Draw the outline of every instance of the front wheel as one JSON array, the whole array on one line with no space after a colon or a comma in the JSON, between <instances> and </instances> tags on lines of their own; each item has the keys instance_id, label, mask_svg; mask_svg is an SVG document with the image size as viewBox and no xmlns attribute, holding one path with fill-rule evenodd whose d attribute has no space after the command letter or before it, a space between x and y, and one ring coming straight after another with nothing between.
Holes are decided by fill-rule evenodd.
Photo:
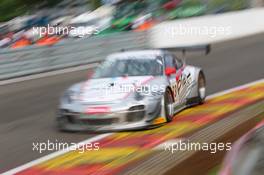
<instances>
[{"instance_id":1,"label":"front wheel","mask_svg":"<svg viewBox=\"0 0 264 175\"><path fill-rule=\"evenodd\" d=\"M173 98L171 93L169 89L167 89L164 95L164 109L167 122L169 122L173 120L174 113L173 104Z\"/></svg>"},{"instance_id":2,"label":"front wheel","mask_svg":"<svg viewBox=\"0 0 264 175\"><path fill-rule=\"evenodd\" d=\"M198 87L197 91L198 89L198 94L199 104L200 104L204 103L206 96L206 82L205 77L203 72L200 72L198 78Z\"/></svg>"}]
</instances>

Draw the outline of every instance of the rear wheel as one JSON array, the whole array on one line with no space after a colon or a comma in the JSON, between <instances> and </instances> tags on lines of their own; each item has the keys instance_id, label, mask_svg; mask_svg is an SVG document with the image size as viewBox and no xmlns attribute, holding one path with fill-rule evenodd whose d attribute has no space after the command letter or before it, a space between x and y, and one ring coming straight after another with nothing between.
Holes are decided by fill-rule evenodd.
<instances>
[{"instance_id":1,"label":"rear wheel","mask_svg":"<svg viewBox=\"0 0 264 175\"><path fill-rule=\"evenodd\" d=\"M167 89L164 95L164 107L165 115L168 123L169 122L173 120L174 113L173 104L173 98L171 93L169 89Z\"/></svg>"},{"instance_id":2,"label":"rear wheel","mask_svg":"<svg viewBox=\"0 0 264 175\"><path fill-rule=\"evenodd\" d=\"M200 104L204 103L206 96L206 82L205 77L203 72L200 72L198 78L198 94L199 104Z\"/></svg>"}]
</instances>

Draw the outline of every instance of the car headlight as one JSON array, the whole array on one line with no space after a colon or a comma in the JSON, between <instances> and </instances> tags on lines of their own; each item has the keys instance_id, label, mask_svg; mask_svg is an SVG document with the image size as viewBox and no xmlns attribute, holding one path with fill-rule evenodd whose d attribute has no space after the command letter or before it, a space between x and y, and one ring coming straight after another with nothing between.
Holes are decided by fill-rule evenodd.
<instances>
[{"instance_id":1,"label":"car headlight","mask_svg":"<svg viewBox=\"0 0 264 175\"><path fill-rule=\"evenodd\" d=\"M141 93L136 91L135 94L135 96L134 96L137 101L143 100L146 96L145 95Z\"/></svg>"},{"instance_id":2,"label":"car headlight","mask_svg":"<svg viewBox=\"0 0 264 175\"><path fill-rule=\"evenodd\" d=\"M68 90L68 92L67 90L63 96L63 101L66 101L68 103L72 103L74 101L78 100L79 96L77 92L70 90Z\"/></svg>"},{"instance_id":3,"label":"car headlight","mask_svg":"<svg viewBox=\"0 0 264 175\"><path fill-rule=\"evenodd\" d=\"M149 86L143 86L141 87L137 89L136 88L135 95L135 99L139 101L144 99L145 98L149 97L150 98L158 98L163 95L163 91L161 90L154 90L156 91L152 90Z\"/></svg>"}]
</instances>

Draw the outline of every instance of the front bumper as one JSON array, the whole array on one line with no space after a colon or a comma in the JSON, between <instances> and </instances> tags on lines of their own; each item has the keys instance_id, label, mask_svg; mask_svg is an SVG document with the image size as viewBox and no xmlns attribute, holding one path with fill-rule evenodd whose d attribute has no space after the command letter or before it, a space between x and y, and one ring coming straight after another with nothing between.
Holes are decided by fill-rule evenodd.
<instances>
[{"instance_id":1,"label":"front bumper","mask_svg":"<svg viewBox=\"0 0 264 175\"><path fill-rule=\"evenodd\" d=\"M62 130L77 131L104 131L102 132L111 131L136 130L150 127L154 125L153 121L160 116L160 104L157 100L156 102L148 103L148 105L139 104L133 105L128 106L130 107L121 107L124 109L116 108L112 108L111 112L104 113L86 114L82 112L77 112L72 108L64 108L60 109L59 114L57 118L58 127Z\"/></svg>"}]
</instances>

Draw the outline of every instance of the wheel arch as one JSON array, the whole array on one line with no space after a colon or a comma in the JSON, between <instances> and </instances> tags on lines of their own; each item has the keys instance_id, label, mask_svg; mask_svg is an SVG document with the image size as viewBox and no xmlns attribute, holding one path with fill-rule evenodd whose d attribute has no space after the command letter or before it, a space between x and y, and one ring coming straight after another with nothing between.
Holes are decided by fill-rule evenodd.
<instances>
[{"instance_id":1,"label":"wheel arch","mask_svg":"<svg viewBox=\"0 0 264 175\"><path fill-rule=\"evenodd\" d=\"M172 96L173 102L175 102L175 98L171 87L169 86L167 86L165 90L165 91L168 90L169 90ZM165 93L165 92L164 91L164 93Z\"/></svg>"}]
</instances>

